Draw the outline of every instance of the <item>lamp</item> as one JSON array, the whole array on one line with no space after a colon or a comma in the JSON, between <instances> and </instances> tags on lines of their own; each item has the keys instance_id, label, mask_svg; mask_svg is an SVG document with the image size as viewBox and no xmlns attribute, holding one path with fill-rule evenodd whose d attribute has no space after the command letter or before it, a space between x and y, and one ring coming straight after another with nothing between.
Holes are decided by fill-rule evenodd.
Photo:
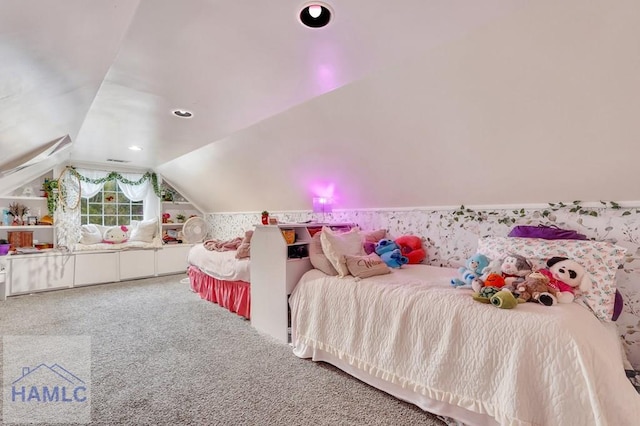
<instances>
[{"instance_id":1,"label":"lamp","mask_svg":"<svg viewBox=\"0 0 640 426\"><path fill-rule=\"evenodd\" d=\"M333 201L331 198L323 197L313 197L313 213L322 213L322 219L324 222L324 213L332 213L332 207Z\"/></svg>"}]
</instances>

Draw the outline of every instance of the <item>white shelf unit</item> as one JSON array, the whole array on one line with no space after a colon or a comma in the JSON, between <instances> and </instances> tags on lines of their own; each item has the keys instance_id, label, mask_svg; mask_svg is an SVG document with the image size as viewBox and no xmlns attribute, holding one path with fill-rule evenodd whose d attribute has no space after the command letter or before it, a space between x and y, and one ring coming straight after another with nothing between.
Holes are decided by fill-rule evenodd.
<instances>
[{"instance_id":1,"label":"white shelf unit","mask_svg":"<svg viewBox=\"0 0 640 426\"><path fill-rule=\"evenodd\" d=\"M288 297L291 293L304 273L312 269L311 263L308 256L308 247L311 240L310 229L320 228L324 225L336 228L349 228L354 225L350 223L308 223L299 224L256 225L251 242L251 323L253 327L285 343L289 343L289 320ZM294 229L296 237L294 244L287 244L282 233L283 229Z\"/></svg>"},{"instance_id":2,"label":"white shelf unit","mask_svg":"<svg viewBox=\"0 0 640 426\"><path fill-rule=\"evenodd\" d=\"M56 244L55 237L54 226L48 225L24 225L16 226L3 224L1 215L0 217L0 239L8 239L8 232L13 231L33 231L33 238L34 242L47 243L54 245ZM9 196L0 196L0 216L4 209L8 209L10 204L17 202L21 203L28 207L29 211L24 218L26 222L27 216L35 216L39 219L48 214L47 205L47 199L43 197Z\"/></svg>"},{"instance_id":3,"label":"white shelf unit","mask_svg":"<svg viewBox=\"0 0 640 426\"><path fill-rule=\"evenodd\" d=\"M173 223L162 223L161 227L163 234L168 230L173 230L181 232L184 222L178 224L176 217L179 213L185 215L185 222L190 216L194 215L202 217L202 213L195 208L191 203L184 201L162 201L162 214L166 213L170 214L170 220L173 220Z\"/></svg>"}]
</instances>

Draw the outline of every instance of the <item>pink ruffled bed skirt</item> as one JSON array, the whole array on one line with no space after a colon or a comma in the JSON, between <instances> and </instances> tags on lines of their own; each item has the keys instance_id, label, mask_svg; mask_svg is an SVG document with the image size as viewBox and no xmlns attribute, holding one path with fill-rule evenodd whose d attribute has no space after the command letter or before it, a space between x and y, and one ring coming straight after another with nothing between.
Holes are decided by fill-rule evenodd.
<instances>
[{"instance_id":1,"label":"pink ruffled bed skirt","mask_svg":"<svg viewBox=\"0 0 640 426\"><path fill-rule=\"evenodd\" d=\"M225 281L214 278L206 274L191 264L188 268L188 273L191 289L195 292L199 294L201 298L217 304L247 319L250 319L250 283L243 281Z\"/></svg>"}]
</instances>

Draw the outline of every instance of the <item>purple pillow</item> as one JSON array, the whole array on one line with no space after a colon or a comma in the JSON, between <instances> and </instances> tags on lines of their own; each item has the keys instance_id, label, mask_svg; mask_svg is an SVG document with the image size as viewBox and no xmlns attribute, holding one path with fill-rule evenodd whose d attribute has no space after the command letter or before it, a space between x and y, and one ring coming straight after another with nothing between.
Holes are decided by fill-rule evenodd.
<instances>
[{"instance_id":1,"label":"purple pillow","mask_svg":"<svg viewBox=\"0 0 640 426\"><path fill-rule=\"evenodd\" d=\"M623 309L624 303L623 298L619 291L617 290L616 289L614 307L614 311L612 317L612 321L616 321L620 315Z\"/></svg>"}]
</instances>

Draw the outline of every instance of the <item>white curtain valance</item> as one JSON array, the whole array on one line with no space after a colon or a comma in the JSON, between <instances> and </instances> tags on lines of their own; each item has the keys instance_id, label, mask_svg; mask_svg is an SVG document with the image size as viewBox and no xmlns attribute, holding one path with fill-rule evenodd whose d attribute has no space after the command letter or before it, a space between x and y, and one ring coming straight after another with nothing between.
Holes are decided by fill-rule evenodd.
<instances>
[{"instance_id":1,"label":"white curtain valance","mask_svg":"<svg viewBox=\"0 0 640 426\"><path fill-rule=\"evenodd\" d=\"M120 179L116 179L117 184L125 196L132 201L143 201L145 205L143 219L149 219L157 216L160 204L158 196L155 193L152 180L148 179L139 184L135 184L127 183ZM87 182L87 180L104 180L111 172L87 169L76 169L77 173L87 179L80 179L81 189L81 196L84 198L91 198L100 192L106 182L97 183ZM137 173L118 173L123 179L132 182L138 182L146 175Z\"/></svg>"},{"instance_id":2,"label":"white curtain valance","mask_svg":"<svg viewBox=\"0 0 640 426\"><path fill-rule=\"evenodd\" d=\"M90 198L94 196L100 192L104 186L104 182L100 183L93 183L82 180L80 181L81 193L81 198ZM105 171L84 169L76 169L79 174L89 179L94 180L103 179L108 176L109 172Z\"/></svg>"}]
</instances>

